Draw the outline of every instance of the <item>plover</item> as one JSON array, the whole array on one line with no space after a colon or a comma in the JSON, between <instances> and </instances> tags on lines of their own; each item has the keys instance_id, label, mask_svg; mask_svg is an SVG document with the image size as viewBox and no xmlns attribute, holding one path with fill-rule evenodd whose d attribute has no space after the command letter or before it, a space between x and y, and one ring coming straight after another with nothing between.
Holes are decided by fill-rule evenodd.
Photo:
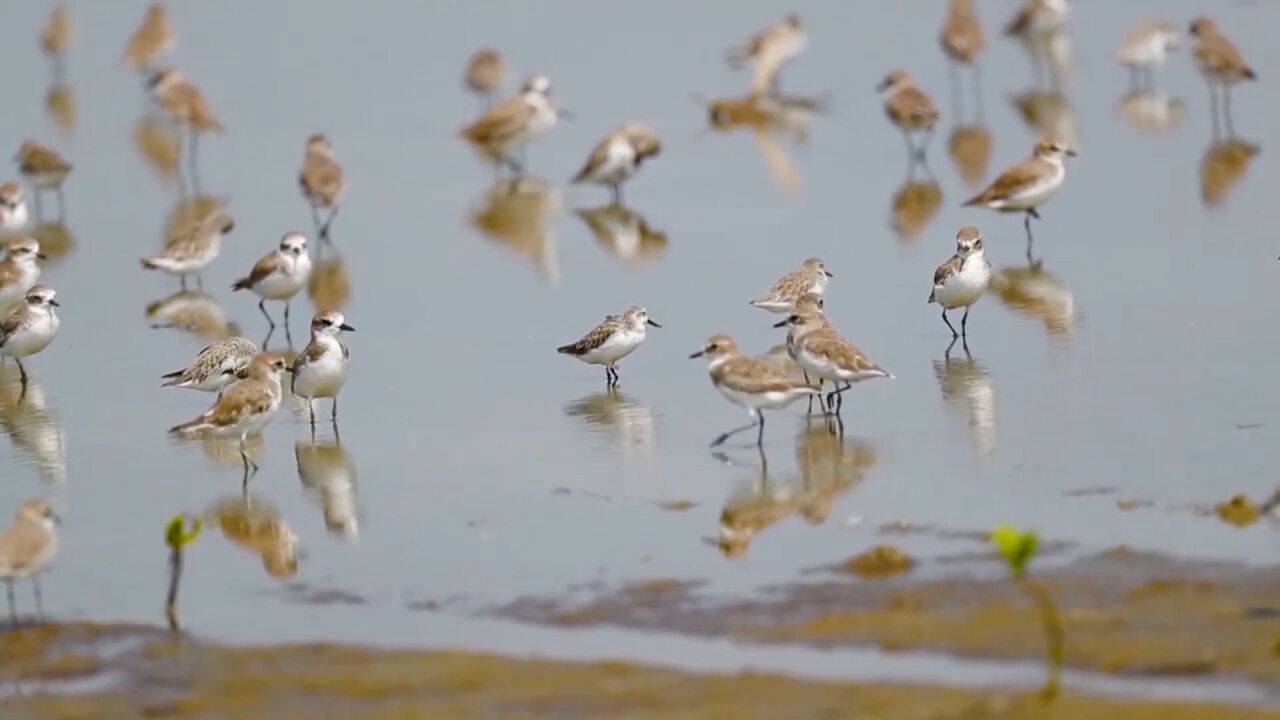
<instances>
[{"instance_id":1,"label":"plover","mask_svg":"<svg viewBox=\"0 0 1280 720\"><path fill-rule=\"evenodd\" d=\"M311 427L315 426L314 399L332 398L331 421L337 423L337 397L347 378L349 362L349 349L339 340L342 332L354 332L354 328L346 323L343 314L335 311L327 311L316 314L311 323L310 342L294 361L292 368L291 393L307 400Z\"/></svg>"},{"instance_id":2,"label":"plover","mask_svg":"<svg viewBox=\"0 0 1280 720\"><path fill-rule=\"evenodd\" d=\"M168 23L165 8L161 3L157 2L150 5L141 23L130 36L122 56L122 62L144 72L150 69L155 62L172 50L175 44L175 36Z\"/></svg>"},{"instance_id":3,"label":"plover","mask_svg":"<svg viewBox=\"0 0 1280 720\"><path fill-rule=\"evenodd\" d=\"M874 378L895 378L892 374L880 367L852 343L839 335L819 313L793 313L785 321L791 328L795 338L794 343L795 358L809 377L833 382L834 389L826 396L827 406L838 414L842 405L842 393L850 388L855 383Z\"/></svg>"},{"instance_id":4,"label":"plover","mask_svg":"<svg viewBox=\"0 0 1280 720\"><path fill-rule=\"evenodd\" d=\"M617 368L620 361L631 353L646 340L647 326L662 327L649 317L646 308L633 304L621 315L610 315L578 341L558 348L556 352L574 357L586 363L605 366L607 387L616 388L619 383Z\"/></svg>"},{"instance_id":5,"label":"plover","mask_svg":"<svg viewBox=\"0 0 1280 720\"><path fill-rule=\"evenodd\" d=\"M185 290L187 277L191 275L197 276L197 283L202 286L200 274L219 255L222 238L234 229L234 220L224 211L217 211L197 221L187 223L185 227L175 226L176 233L168 239L165 246L159 254L141 259L140 263L144 269L159 270L180 278L181 285Z\"/></svg>"},{"instance_id":6,"label":"plover","mask_svg":"<svg viewBox=\"0 0 1280 720\"><path fill-rule=\"evenodd\" d=\"M791 13L781 22L764 29L740 45L729 50L726 56L731 66L740 67L750 63L754 66L751 87L752 95L757 97L777 90L779 74L783 67L801 53L807 45L807 36L801 27L801 20L798 14Z\"/></svg>"},{"instance_id":7,"label":"plover","mask_svg":"<svg viewBox=\"0 0 1280 720\"><path fill-rule=\"evenodd\" d=\"M1165 63L1167 52L1180 46L1180 34L1171 24L1161 21L1148 21L1140 24L1124 37L1115 54L1116 60L1129 69L1131 85L1137 87L1144 78L1148 87L1152 84L1154 68L1161 66Z\"/></svg>"},{"instance_id":8,"label":"plover","mask_svg":"<svg viewBox=\"0 0 1280 720\"><path fill-rule=\"evenodd\" d=\"M57 64L69 47L72 34L72 24L64 6L60 3L53 8L39 34L39 44L42 52Z\"/></svg>"},{"instance_id":9,"label":"plover","mask_svg":"<svg viewBox=\"0 0 1280 720\"><path fill-rule=\"evenodd\" d=\"M149 82L153 99L170 120L186 128L188 135L188 163L194 176L197 165L197 147L199 135L209 132L223 132L224 127L214 114L201 93L179 70L165 69L154 74Z\"/></svg>"},{"instance_id":10,"label":"plover","mask_svg":"<svg viewBox=\"0 0 1280 720\"><path fill-rule=\"evenodd\" d=\"M313 134L308 139L305 146L304 157L299 174L299 183L303 194L311 206L312 217L318 236L322 239L326 239L331 225L338 212L343 186L344 175L342 166L335 160L332 145L328 137L323 134ZM322 224L319 214L320 209L328 210L327 216Z\"/></svg>"},{"instance_id":11,"label":"plover","mask_svg":"<svg viewBox=\"0 0 1280 720\"><path fill-rule=\"evenodd\" d=\"M1060 31L1065 26L1069 9L1067 0L1024 0L1019 10L1004 29L1006 35L1017 37L1025 41Z\"/></svg>"},{"instance_id":12,"label":"plover","mask_svg":"<svg viewBox=\"0 0 1280 720\"><path fill-rule=\"evenodd\" d=\"M54 309L61 306L55 299L55 291L43 285L36 285L27 291L23 303L11 312L0 324L0 357L11 357L17 362L23 387L27 382L27 375L21 359L39 353L51 343L59 329L60 321Z\"/></svg>"},{"instance_id":13,"label":"plover","mask_svg":"<svg viewBox=\"0 0 1280 720\"><path fill-rule=\"evenodd\" d=\"M793 305L792 313L812 316L818 321L808 326L808 329L831 328L830 321L825 317L823 297L815 294L807 293L799 298ZM788 357L799 367L805 384L815 384L803 367L799 365L797 358L797 345L801 331L790 325L787 318L773 326L777 328L786 326L788 330L784 346ZM823 378L818 378L816 384L820 391L824 383ZM809 411L812 411L812 395L809 399Z\"/></svg>"},{"instance_id":14,"label":"plover","mask_svg":"<svg viewBox=\"0 0 1280 720\"><path fill-rule=\"evenodd\" d=\"M950 0L948 12L940 32L939 41L944 51L953 62L968 65L973 64L976 58L985 48L985 36L975 10L973 0Z\"/></svg>"},{"instance_id":15,"label":"plover","mask_svg":"<svg viewBox=\"0 0 1280 720\"><path fill-rule=\"evenodd\" d=\"M971 306L979 300L989 287L991 276L991 266L985 255L982 235L977 227L967 226L959 230L956 237L956 250L954 255L936 269L933 278L933 287L928 299L928 303L938 303L942 308L942 318L953 334L953 340L962 335L967 336L967 317ZM960 334L955 331L947 316L948 309L965 308Z\"/></svg>"},{"instance_id":16,"label":"plover","mask_svg":"<svg viewBox=\"0 0 1280 720\"><path fill-rule=\"evenodd\" d=\"M886 75L877 88L885 96L884 109L887 116L903 134L908 152L908 157L912 160L923 160L940 113L930 98L916 86L910 74L903 70L893 70ZM918 148L911 138L913 132L923 132L923 138Z\"/></svg>"},{"instance_id":17,"label":"plover","mask_svg":"<svg viewBox=\"0 0 1280 720\"><path fill-rule=\"evenodd\" d=\"M197 418L172 428L171 433L182 435L206 434L217 437L238 438L246 481L251 467L256 471L258 467L249 456L245 445L249 436L260 432L273 418L282 401L281 377L287 367L284 357L277 353L264 352L253 357L245 371L245 378L229 387L216 403Z\"/></svg>"},{"instance_id":18,"label":"plover","mask_svg":"<svg viewBox=\"0 0 1280 720\"><path fill-rule=\"evenodd\" d=\"M1221 33L1214 21L1205 17L1199 17L1191 23L1189 32L1196 39L1193 53L1196 63L1210 90L1216 131L1218 96L1219 87L1223 96L1223 115L1226 122L1228 135L1234 135L1230 106L1230 93L1232 86L1240 82L1257 80L1257 74L1245 61L1239 49Z\"/></svg>"},{"instance_id":19,"label":"plover","mask_svg":"<svg viewBox=\"0 0 1280 720\"><path fill-rule=\"evenodd\" d=\"M523 163L512 154L524 149L526 144L549 131L565 113L551 102L551 84L545 76L533 75L526 80L519 94L493 107L460 131L459 137L470 143L493 162L504 164L517 173L523 173Z\"/></svg>"},{"instance_id":20,"label":"plover","mask_svg":"<svg viewBox=\"0 0 1280 720\"><path fill-rule=\"evenodd\" d=\"M44 612L38 576L47 569L57 553L58 543L55 524L58 519L49 502L43 498L29 498L21 502L10 525L0 535L0 576L5 582L12 626L17 627L16 601L14 591L14 581L28 578L32 580L38 617L43 620Z\"/></svg>"},{"instance_id":21,"label":"plover","mask_svg":"<svg viewBox=\"0 0 1280 720\"><path fill-rule=\"evenodd\" d=\"M484 48L477 51L471 56L464 73L464 83L469 90L487 103L500 91L504 83L506 71L504 62L501 55L496 50Z\"/></svg>"},{"instance_id":22,"label":"plover","mask_svg":"<svg viewBox=\"0 0 1280 720\"><path fill-rule=\"evenodd\" d=\"M57 152L34 141L28 140L23 142L15 157L20 173L31 183L37 218L41 216L41 201L42 191L51 190L55 192L58 198L60 216L64 210L62 190L62 184L72 169L72 165L64 160Z\"/></svg>"},{"instance_id":23,"label":"plover","mask_svg":"<svg viewBox=\"0 0 1280 720\"><path fill-rule=\"evenodd\" d=\"M610 187L614 204L622 204L621 185L636 173L645 159L658 155L661 149L661 141L655 132L640 123L629 123L611 131L595 146L582 168L572 179L573 183L590 182Z\"/></svg>"},{"instance_id":24,"label":"plover","mask_svg":"<svg viewBox=\"0 0 1280 720\"><path fill-rule=\"evenodd\" d=\"M749 302L752 306L777 313L791 313L796 300L806 293L811 293L821 297L824 293L829 280L833 275L826 270L824 262L815 256L804 261L800 269L790 272L778 280L767 294Z\"/></svg>"},{"instance_id":25,"label":"plover","mask_svg":"<svg viewBox=\"0 0 1280 720\"><path fill-rule=\"evenodd\" d=\"M1027 236L1027 256L1030 263L1033 239L1030 222L1033 217L1039 219L1037 208L1050 199L1062 185L1065 178L1064 156L1076 156L1075 152L1060 141L1042 138L1034 147L1031 157L1005 170L984 190L964 203L965 206L979 206L1005 213L1010 212L1025 212L1024 224Z\"/></svg>"},{"instance_id":26,"label":"plover","mask_svg":"<svg viewBox=\"0 0 1280 720\"><path fill-rule=\"evenodd\" d=\"M233 336L208 345L199 352L188 367L163 375L163 387L187 388L204 392L217 392L220 399L225 388L237 381L246 370L250 361L260 352L256 344L243 337Z\"/></svg>"},{"instance_id":27,"label":"plover","mask_svg":"<svg viewBox=\"0 0 1280 720\"><path fill-rule=\"evenodd\" d=\"M306 286L312 269L312 263L307 250L307 239L299 232L288 232L283 236L278 248L260 259L253 267L249 275L237 280L232 286L232 291L249 290L260 297L258 306L272 330L276 326L264 305L267 300L284 301L284 322L288 332L289 304L292 298Z\"/></svg>"},{"instance_id":28,"label":"plover","mask_svg":"<svg viewBox=\"0 0 1280 720\"><path fill-rule=\"evenodd\" d=\"M795 381L758 360L744 356L739 351L734 341L728 335L718 334L708 338L702 349L690 355L690 359L708 357L708 370L712 384L727 400L747 409L753 423L720 434L711 444L712 448L721 445L732 435L753 428L758 428L757 446L762 448L765 420L762 410L782 409L801 397L814 395L820 392L816 387Z\"/></svg>"},{"instance_id":29,"label":"plover","mask_svg":"<svg viewBox=\"0 0 1280 720\"><path fill-rule=\"evenodd\" d=\"M27 227L30 218L20 185L14 182L6 182L0 185L0 230L7 232L13 232L22 230Z\"/></svg>"},{"instance_id":30,"label":"plover","mask_svg":"<svg viewBox=\"0 0 1280 720\"><path fill-rule=\"evenodd\" d=\"M37 282L41 273L41 269L37 261L44 258L38 242L30 238L23 237L9 242L5 250L4 258L0 262L0 313L5 312L24 298L26 294Z\"/></svg>"}]
</instances>

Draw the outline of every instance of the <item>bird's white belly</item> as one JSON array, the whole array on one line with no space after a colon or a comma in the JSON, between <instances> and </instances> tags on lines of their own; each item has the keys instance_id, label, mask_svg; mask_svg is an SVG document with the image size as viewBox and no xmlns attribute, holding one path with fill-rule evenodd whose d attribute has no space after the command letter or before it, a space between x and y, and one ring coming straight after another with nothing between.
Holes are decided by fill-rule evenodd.
<instances>
[{"instance_id":1,"label":"bird's white belly","mask_svg":"<svg viewBox=\"0 0 1280 720\"><path fill-rule=\"evenodd\" d=\"M768 409L777 409L785 407L795 401L802 394L790 391L771 391L760 393L751 393L730 388L724 385L716 385L717 389L730 401L749 410Z\"/></svg>"},{"instance_id":2,"label":"bird's white belly","mask_svg":"<svg viewBox=\"0 0 1280 720\"><path fill-rule=\"evenodd\" d=\"M292 274L276 273L266 277L258 283L254 290L261 297L271 300L286 300L291 298L301 290L306 282L306 275L296 271Z\"/></svg>"},{"instance_id":3,"label":"bird's white belly","mask_svg":"<svg viewBox=\"0 0 1280 720\"><path fill-rule=\"evenodd\" d=\"M20 204L12 210L4 209L0 209L0 229L7 231L16 231L21 230L27 227L29 220L29 213L25 202Z\"/></svg>"},{"instance_id":4,"label":"bird's white belly","mask_svg":"<svg viewBox=\"0 0 1280 720\"><path fill-rule=\"evenodd\" d=\"M593 364L601 364L606 365L615 363L633 352L645 340L645 334L633 332L620 332L614 334L599 347L583 355L582 359L586 362Z\"/></svg>"},{"instance_id":5,"label":"bird's white belly","mask_svg":"<svg viewBox=\"0 0 1280 720\"><path fill-rule=\"evenodd\" d=\"M796 360L811 378L817 378L832 381L845 379L838 365L826 357L810 352L801 342L796 349Z\"/></svg>"},{"instance_id":6,"label":"bird's white belly","mask_svg":"<svg viewBox=\"0 0 1280 720\"><path fill-rule=\"evenodd\" d=\"M1007 198L992 204L995 209L1014 211L1023 211L1036 208L1052 197L1061 186L1065 175L1065 170L1059 167L1055 173Z\"/></svg>"},{"instance_id":7,"label":"bird's white belly","mask_svg":"<svg viewBox=\"0 0 1280 720\"><path fill-rule=\"evenodd\" d=\"M38 322L31 326L11 335L0 349L0 354L18 358L29 356L40 352L50 344L56 335L57 322Z\"/></svg>"},{"instance_id":8,"label":"bird's white belly","mask_svg":"<svg viewBox=\"0 0 1280 720\"><path fill-rule=\"evenodd\" d=\"M319 361L306 365L294 380L293 389L296 395L309 399L335 397L345 382L348 372L348 364L341 358L341 351L335 351Z\"/></svg>"},{"instance_id":9,"label":"bird's white belly","mask_svg":"<svg viewBox=\"0 0 1280 720\"><path fill-rule=\"evenodd\" d=\"M934 287L935 300L944 308L949 309L969 306L978 301L988 288L990 280L990 271L981 265L981 261L970 261L964 271L948 279L944 285Z\"/></svg>"}]
</instances>

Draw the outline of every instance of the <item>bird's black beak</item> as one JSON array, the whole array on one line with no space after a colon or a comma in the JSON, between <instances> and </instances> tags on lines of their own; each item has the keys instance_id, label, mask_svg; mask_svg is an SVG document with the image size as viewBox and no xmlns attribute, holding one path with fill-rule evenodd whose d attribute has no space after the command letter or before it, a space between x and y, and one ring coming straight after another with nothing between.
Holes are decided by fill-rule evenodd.
<instances>
[{"instance_id":1,"label":"bird's black beak","mask_svg":"<svg viewBox=\"0 0 1280 720\"><path fill-rule=\"evenodd\" d=\"M773 328L782 328L788 325L789 319L785 319L772 325Z\"/></svg>"},{"instance_id":2,"label":"bird's black beak","mask_svg":"<svg viewBox=\"0 0 1280 720\"><path fill-rule=\"evenodd\" d=\"M878 92L882 92L888 88L891 84L891 81L887 79L884 79L875 86L875 90Z\"/></svg>"},{"instance_id":3,"label":"bird's black beak","mask_svg":"<svg viewBox=\"0 0 1280 720\"><path fill-rule=\"evenodd\" d=\"M704 351L700 350L689 355L689 359L696 359L701 357L704 355Z\"/></svg>"},{"instance_id":4,"label":"bird's black beak","mask_svg":"<svg viewBox=\"0 0 1280 720\"><path fill-rule=\"evenodd\" d=\"M58 301L54 300L49 300L49 304L54 307L61 307L61 305Z\"/></svg>"},{"instance_id":5,"label":"bird's black beak","mask_svg":"<svg viewBox=\"0 0 1280 720\"><path fill-rule=\"evenodd\" d=\"M36 257L41 260L47 260L48 258L47 254L43 253L38 253L37 252Z\"/></svg>"},{"instance_id":6,"label":"bird's black beak","mask_svg":"<svg viewBox=\"0 0 1280 720\"><path fill-rule=\"evenodd\" d=\"M1079 154L1074 150L1070 149L1066 149L1065 154L1070 157L1075 157Z\"/></svg>"},{"instance_id":7,"label":"bird's black beak","mask_svg":"<svg viewBox=\"0 0 1280 720\"><path fill-rule=\"evenodd\" d=\"M61 516L51 510L47 513L46 517L54 523L60 525L62 521Z\"/></svg>"},{"instance_id":8,"label":"bird's black beak","mask_svg":"<svg viewBox=\"0 0 1280 720\"><path fill-rule=\"evenodd\" d=\"M657 328L661 328L662 326L656 322L651 319L647 319L647 324Z\"/></svg>"},{"instance_id":9,"label":"bird's black beak","mask_svg":"<svg viewBox=\"0 0 1280 720\"><path fill-rule=\"evenodd\" d=\"M824 270L824 274L829 278L833 278L834 276L833 274L828 271Z\"/></svg>"},{"instance_id":10,"label":"bird's black beak","mask_svg":"<svg viewBox=\"0 0 1280 720\"><path fill-rule=\"evenodd\" d=\"M347 332L354 332L355 328L347 324L343 323L339 327L342 331Z\"/></svg>"}]
</instances>

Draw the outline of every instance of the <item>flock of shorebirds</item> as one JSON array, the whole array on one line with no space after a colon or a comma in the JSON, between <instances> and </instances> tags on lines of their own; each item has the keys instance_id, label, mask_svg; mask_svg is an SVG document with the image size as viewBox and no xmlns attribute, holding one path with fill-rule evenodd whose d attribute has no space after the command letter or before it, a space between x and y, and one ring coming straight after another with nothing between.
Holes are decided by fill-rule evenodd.
<instances>
[{"instance_id":1,"label":"flock of shorebirds","mask_svg":"<svg viewBox=\"0 0 1280 720\"><path fill-rule=\"evenodd\" d=\"M715 437L713 447L740 432L756 429L756 446L763 444L764 411L780 409L807 397L839 428L843 394L862 380L894 377L838 332L824 313L823 296L832 274L821 259L810 258L749 304L785 316L775 327L787 327L786 350L801 370L801 378L741 352L731 337L713 334L691 358L706 358L711 382L725 398L747 410L753 422ZM256 468L245 442L272 421L287 391L307 401L314 430L316 400L331 399L336 430L337 399L348 374L349 353L340 336L353 330L339 311L325 310L312 318L309 344L292 362L240 336L223 339L201 350L189 366L164 376L164 385L218 394L217 400L202 414L171 431L238 439L246 483ZM32 218L18 182L0 184L0 227L9 237L0 268L0 356L17 362L24 394L28 375L23 361L50 347L60 327L55 291L40 284L40 243L23 235ZM504 60L495 50L481 50L472 57L464 72L464 85L485 100L487 108L458 135L499 168L523 174L525 148L569 115L553 101L551 83L542 75L531 75L514 96L493 104L507 76ZM128 40L122 61L142 73L154 110L185 136L185 153L194 178L199 137L223 127L197 87L178 70L162 66L176 39L163 6L156 2ZM1046 137L1036 143L1029 158L1005 170L964 205L1023 215L1029 257L1032 241L1031 220L1065 182L1067 158L1075 154L1065 138ZM980 229L967 225L956 234L954 255L935 270L928 302L937 304L953 339L967 343L967 314L988 290L992 276ZM0 577L7 581L10 610L14 613L13 580L32 577L39 606L38 577L57 551L52 508L43 498L23 501L10 527L0 535ZM286 334L291 300L306 287L313 270L308 238L291 230L231 288L254 294L271 331L276 326L265 302L283 302ZM791 14L727 52L730 65L752 68L748 105L764 105L777 96L780 72L803 52L809 40L798 15ZM571 181L607 186L616 205L621 203L623 185L662 148L659 136L643 123L629 122L604 135ZM143 268L177 276L183 288L218 258L222 237L234 229L228 213L217 208L179 223L160 252L140 260ZM340 208L345 177L328 137L317 133L306 140L298 180L320 244L331 243L330 230ZM617 388L619 363L644 343L648 327L660 327L640 305L605 320L559 353L605 368L607 388ZM910 162L922 161L941 112L906 70L893 70L879 84L887 117L903 134ZM1238 50L1208 18L1190 23L1194 60L1209 87L1216 113L1220 96L1228 113L1232 85L1257 78ZM1130 69L1134 84L1147 81L1182 36L1172 24L1151 21L1132 30L1116 53L1118 61ZM939 41L956 68L969 67L976 81L985 38L971 0L951 0ZM73 167L53 150L27 140L15 158L40 216L43 194L54 192L62 209L61 186ZM1067 20L1068 0L1025 0L1006 33L1032 43L1062 29ZM58 72L71 35L70 19L59 5L42 30L38 41ZM741 109L713 103L712 118ZM958 331L947 313L963 310Z\"/></svg>"}]
</instances>

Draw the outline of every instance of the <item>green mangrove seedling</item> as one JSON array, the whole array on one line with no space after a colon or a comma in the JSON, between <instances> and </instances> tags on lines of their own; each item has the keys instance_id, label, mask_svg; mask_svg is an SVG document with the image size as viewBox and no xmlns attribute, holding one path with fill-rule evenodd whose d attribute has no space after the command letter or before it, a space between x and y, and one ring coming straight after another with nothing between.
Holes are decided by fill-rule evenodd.
<instances>
[{"instance_id":1,"label":"green mangrove seedling","mask_svg":"<svg viewBox=\"0 0 1280 720\"><path fill-rule=\"evenodd\" d=\"M183 564L183 548L197 538L201 528L200 517L190 516L185 513L180 513L171 518L165 528L165 541L170 550L169 563L170 579L166 602L166 616L171 630L176 631L180 630L177 615L176 602ZM189 517L191 521L189 527L187 521Z\"/></svg>"},{"instance_id":2,"label":"green mangrove seedling","mask_svg":"<svg viewBox=\"0 0 1280 720\"><path fill-rule=\"evenodd\" d=\"M1048 665L1046 681L1041 690L1042 699L1052 701L1059 693L1061 670L1064 652L1064 632L1060 617L1051 595L1044 586L1026 577L1027 567L1038 547L1038 536L1032 531L1024 531L1005 524L996 527L990 534L990 540L1005 561L1013 581L1033 602L1040 616L1046 639Z\"/></svg>"}]
</instances>

